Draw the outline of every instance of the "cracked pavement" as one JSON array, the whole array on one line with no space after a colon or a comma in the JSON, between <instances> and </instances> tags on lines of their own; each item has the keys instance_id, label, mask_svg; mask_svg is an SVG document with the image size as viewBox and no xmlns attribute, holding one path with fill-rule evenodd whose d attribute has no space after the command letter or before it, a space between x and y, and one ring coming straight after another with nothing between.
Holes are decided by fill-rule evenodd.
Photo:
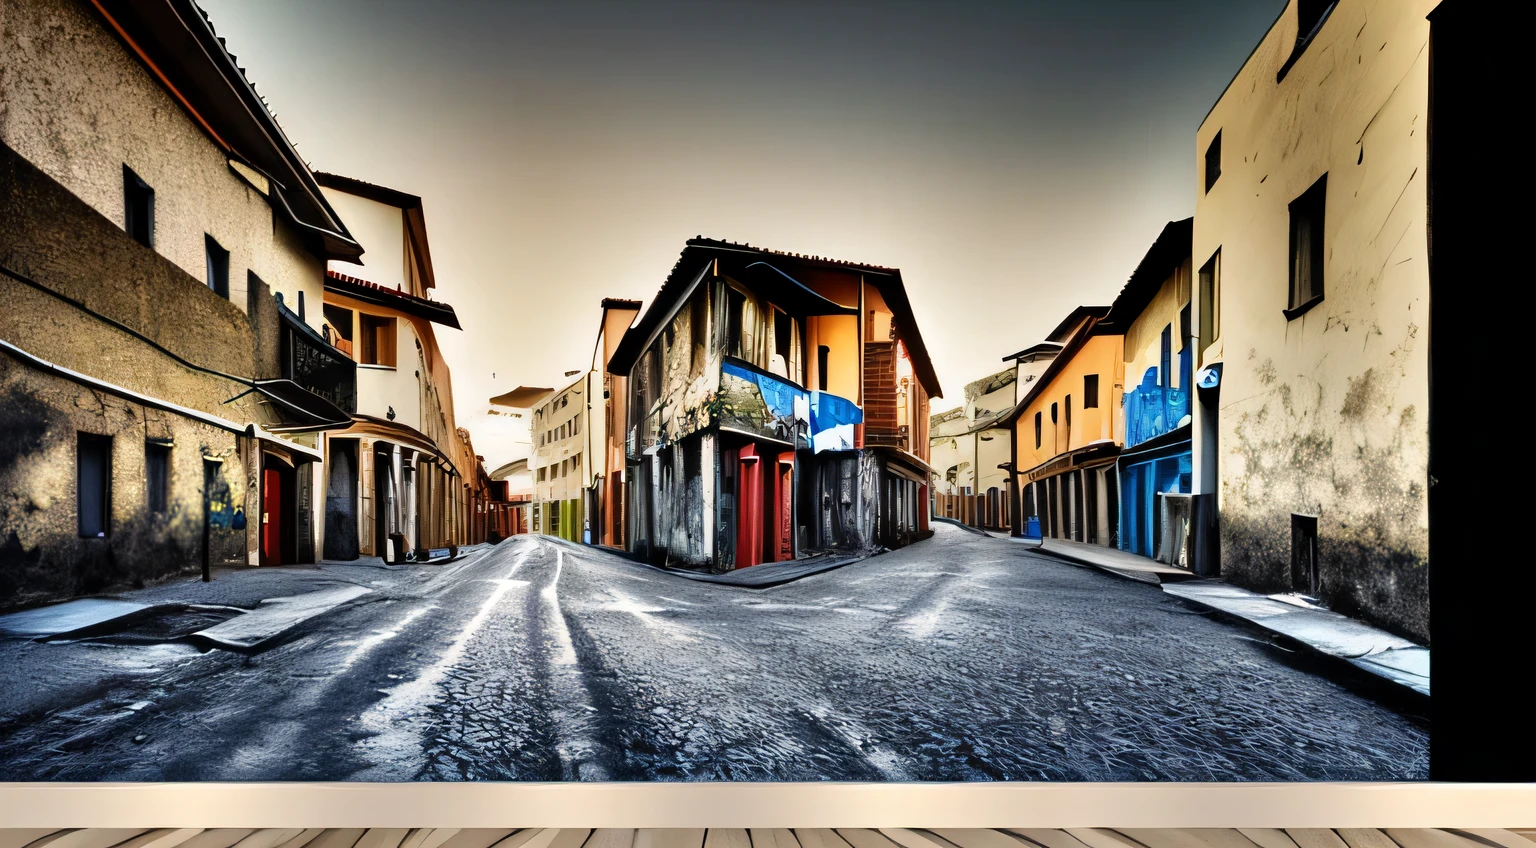
<instances>
[{"instance_id":1,"label":"cracked pavement","mask_svg":"<svg viewBox=\"0 0 1536 848\"><path fill-rule=\"evenodd\" d=\"M264 598L356 582L374 590L250 655L153 640L0 643L0 660L10 671L0 702L0 779L8 781L387 781L530 780L935 781L1398 780L1427 778L1428 730L1424 720L1353 693L1308 662L1147 586L1060 562L1009 542L938 524L933 539L768 590L696 582L638 566L609 553L544 537L517 537L444 566L327 565L224 573L211 583L175 582L128 594L133 600L254 605Z\"/></svg>"}]
</instances>

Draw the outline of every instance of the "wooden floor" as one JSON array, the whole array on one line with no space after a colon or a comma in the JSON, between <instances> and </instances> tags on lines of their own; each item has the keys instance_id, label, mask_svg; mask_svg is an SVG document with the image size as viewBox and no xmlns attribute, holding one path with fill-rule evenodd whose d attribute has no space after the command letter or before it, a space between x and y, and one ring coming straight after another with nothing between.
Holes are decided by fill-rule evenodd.
<instances>
[{"instance_id":1,"label":"wooden floor","mask_svg":"<svg viewBox=\"0 0 1536 848\"><path fill-rule=\"evenodd\" d=\"M0 829L0 848L1536 848L1536 829L1476 829L1470 830L1378 829L1065 829L750 829L521 829L165 829L89 829L55 830Z\"/></svg>"}]
</instances>

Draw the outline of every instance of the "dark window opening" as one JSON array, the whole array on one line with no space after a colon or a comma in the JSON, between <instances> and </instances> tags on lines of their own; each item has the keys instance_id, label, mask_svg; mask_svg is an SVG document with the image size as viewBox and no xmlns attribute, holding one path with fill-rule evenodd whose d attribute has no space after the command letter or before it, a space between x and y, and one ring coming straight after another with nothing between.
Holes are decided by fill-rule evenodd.
<instances>
[{"instance_id":1,"label":"dark window opening","mask_svg":"<svg viewBox=\"0 0 1536 848\"><path fill-rule=\"evenodd\" d=\"M1172 387L1171 362L1171 325L1167 325L1162 332L1160 343L1160 367L1158 384L1165 388Z\"/></svg>"},{"instance_id":2,"label":"dark window opening","mask_svg":"<svg viewBox=\"0 0 1536 848\"><path fill-rule=\"evenodd\" d=\"M302 290L297 293L297 316L301 322L306 320L306 307L305 294Z\"/></svg>"},{"instance_id":3,"label":"dark window opening","mask_svg":"<svg viewBox=\"0 0 1536 848\"><path fill-rule=\"evenodd\" d=\"M1043 432L1042 413L1037 411L1034 421L1035 427L1035 446L1037 450L1042 447L1042 436Z\"/></svg>"},{"instance_id":4,"label":"dark window opening","mask_svg":"<svg viewBox=\"0 0 1536 848\"><path fill-rule=\"evenodd\" d=\"M123 169L124 181L125 214L124 219L125 230L128 235L143 246L153 248L154 220L154 190L125 165Z\"/></svg>"},{"instance_id":5,"label":"dark window opening","mask_svg":"<svg viewBox=\"0 0 1536 848\"><path fill-rule=\"evenodd\" d=\"M1221 154L1221 131L1218 131L1208 147L1204 157L1205 175L1205 189L1207 193L1214 185L1220 176Z\"/></svg>"},{"instance_id":6,"label":"dark window opening","mask_svg":"<svg viewBox=\"0 0 1536 848\"><path fill-rule=\"evenodd\" d=\"M1297 28L1297 37L1293 50L1277 74L1277 83L1282 81L1319 31L1337 4L1337 0L1296 0Z\"/></svg>"},{"instance_id":7,"label":"dark window opening","mask_svg":"<svg viewBox=\"0 0 1536 848\"><path fill-rule=\"evenodd\" d=\"M818 348L818 386L821 391L828 391L830 346L820 345Z\"/></svg>"},{"instance_id":8,"label":"dark window opening","mask_svg":"<svg viewBox=\"0 0 1536 848\"><path fill-rule=\"evenodd\" d=\"M219 296L227 298L229 294L229 251L225 249L210 235L205 234L205 239L207 274L206 284Z\"/></svg>"},{"instance_id":9,"label":"dark window opening","mask_svg":"<svg viewBox=\"0 0 1536 848\"><path fill-rule=\"evenodd\" d=\"M1218 249L1199 271L1200 324L1199 335L1201 348L1208 346L1219 337L1220 327L1219 315L1220 301L1220 286L1219 277L1220 249Z\"/></svg>"},{"instance_id":10,"label":"dark window opening","mask_svg":"<svg viewBox=\"0 0 1536 848\"><path fill-rule=\"evenodd\" d=\"M105 538L110 534L111 437L87 433L79 433L77 447L77 500L78 530L80 537Z\"/></svg>"},{"instance_id":11,"label":"dark window opening","mask_svg":"<svg viewBox=\"0 0 1536 848\"><path fill-rule=\"evenodd\" d=\"M1315 597L1319 589L1318 572L1318 520L1316 516L1297 514L1292 514L1291 519L1292 540L1291 563L1292 588L1296 591L1305 592Z\"/></svg>"},{"instance_id":12,"label":"dark window opening","mask_svg":"<svg viewBox=\"0 0 1536 848\"><path fill-rule=\"evenodd\" d=\"M792 365L795 360L792 352L793 332L793 322L789 315L780 310L774 310L774 333L775 353L781 358L784 365L786 375L798 382L800 376L793 373Z\"/></svg>"},{"instance_id":13,"label":"dark window opening","mask_svg":"<svg viewBox=\"0 0 1536 848\"><path fill-rule=\"evenodd\" d=\"M1053 425L1058 423L1058 404L1054 403L1051 406L1051 421Z\"/></svg>"},{"instance_id":14,"label":"dark window opening","mask_svg":"<svg viewBox=\"0 0 1536 848\"><path fill-rule=\"evenodd\" d=\"M1084 377L1084 398L1083 409L1099 408L1099 375L1095 374L1091 374Z\"/></svg>"},{"instance_id":15,"label":"dark window opening","mask_svg":"<svg viewBox=\"0 0 1536 848\"><path fill-rule=\"evenodd\" d=\"M1324 297L1324 220L1327 177L1325 173L1314 185L1290 204L1290 246L1289 291L1287 318L1296 318Z\"/></svg>"},{"instance_id":16,"label":"dark window opening","mask_svg":"<svg viewBox=\"0 0 1536 848\"><path fill-rule=\"evenodd\" d=\"M745 306L745 296L734 289L727 288L726 311L726 354L739 358L743 356L743 313Z\"/></svg>"},{"instance_id":17,"label":"dark window opening","mask_svg":"<svg viewBox=\"0 0 1536 848\"><path fill-rule=\"evenodd\" d=\"M146 473L147 505L150 512L157 515L163 515L168 512L169 494L171 445L155 442L147 442L146 447Z\"/></svg>"}]
</instances>

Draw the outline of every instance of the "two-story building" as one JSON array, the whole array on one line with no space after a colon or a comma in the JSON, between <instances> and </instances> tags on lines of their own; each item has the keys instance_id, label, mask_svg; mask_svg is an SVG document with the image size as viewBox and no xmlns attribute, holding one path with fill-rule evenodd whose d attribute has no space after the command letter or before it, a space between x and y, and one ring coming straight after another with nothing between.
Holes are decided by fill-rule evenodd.
<instances>
[{"instance_id":1,"label":"two-story building","mask_svg":"<svg viewBox=\"0 0 1536 848\"><path fill-rule=\"evenodd\" d=\"M1043 369L1005 419L1013 434L1012 470L1019 489L1019 515L1014 526L1023 528L1028 518L1039 518L1042 536L1114 546L1118 528L1115 461L1119 453L1122 436L1116 413L1124 380L1121 334L1100 331L1100 324L1111 307L1087 306L1074 309L1047 337L1046 342L1061 347L1042 351L1049 354Z\"/></svg>"},{"instance_id":2,"label":"two-story building","mask_svg":"<svg viewBox=\"0 0 1536 848\"><path fill-rule=\"evenodd\" d=\"M625 538L630 550L657 561L725 570L798 557L817 549L896 547L928 532L928 403L940 390L897 269L782 253L711 239L690 239L652 304L625 334L607 369L629 380L625 442L627 496Z\"/></svg>"},{"instance_id":3,"label":"two-story building","mask_svg":"<svg viewBox=\"0 0 1536 848\"><path fill-rule=\"evenodd\" d=\"M357 400L350 427L327 435L325 451L328 472L325 502L326 558L347 559L369 554L397 561L410 556L420 558L467 542L470 523L469 500L476 461L454 422L450 372L435 338L435 326L461 328L453 307L429 297L436 285L421 197L343 176L322 173L316 175L326 197L353 228L356 238L379 258L365 267L346 260L331 260L324 279L324 329L329 339L357 363Z\"/></svg>"},{"instance_id":4,"label":"two-story building","mask_svg":"<svg viewBox=\"0 0 1536 848\"><path fill-rule=\"evenodd\" d=\"M933 491L934 515L955 519L988 529L1008 529L1011 521L1008 497L1009 464L1012 455L1011 432L1001 423L1017 403L1018 367L1011 367L965 386L965 406L930 417L930 461L933 468Z\"/></svg>"},{"instance_id":5,"label":"two-story building","mask_svg":"<svg viewBox=\"0 0 1536 848\"><path fill-rule=\"evenodd\" d=\"M1429 319L1428 135L1430 107L1430 0L1392 2L1292 0L1253 51L1196 131L1197 185L1192 247L1198 278L1195 314L1197 389L1193 467L1196 490L1219 498L1221 574L1227 579L1262 591L1295 591L1419 641L1428 641Z\"/></svg>"},{"instance_id":6,"label":"two-story building","mask_svg":"<svg viewBox=\"0 0 1536 848\"><path fill-rule=\"evenodd\" d=\"M1184 568L1193 568L1187 546L1192 488L1191 414L1193 341L1192 336L1190 239L1192 219L1168 222L1139 264L1097 328L1101 334L1121 334L1125 378L1119 410L1122 449L1117 458L1119 547L1124 550Z\"/></svg>"},{"instance_id":7,"label":"two-story building","mask_svg":"<svg viewBox=\"0 0 1536 848\"><path fill-rule=\"evenodd\" d=\"M323 537L316 494L323 491L320 432L346 424L354 390L354 369L320 334L325 262L357 259L362 251L209 23L191 0L157 0L129 5L62 0L7 1L0 36L0 409L0 550L0 605L14 605L132 585L201 567L314 561Z\"/></svg>"}]
</instances>

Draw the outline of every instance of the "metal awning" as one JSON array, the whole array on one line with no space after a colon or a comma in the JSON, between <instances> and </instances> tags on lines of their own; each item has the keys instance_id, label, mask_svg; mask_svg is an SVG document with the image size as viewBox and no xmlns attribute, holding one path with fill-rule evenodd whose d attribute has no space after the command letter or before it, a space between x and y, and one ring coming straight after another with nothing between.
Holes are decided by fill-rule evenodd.
<instances>
[{"instance_id":1,"label":"metal awning","mask_svg":"<svg viewBox=\"0 0 1536 848\"><path fill-rule=\"evenodd\" d=\"M529 409L556 390L552 388L520 386L515 389L501 395L490 398L489 402L493 405L521 409Z\"/></svg>"},{"instance_id":2,"label":"metal awning","mask_svg":"<svg viewBox=\"0 0 1536 848\"><path fill-rule=\"evenodd\" d=\"M352 417L338 406L288 379L254 380L252 388L282 410L282 416L290 422L267 428L273 432L303 432L351 427Z\"/></svg>"}]
</instances>

